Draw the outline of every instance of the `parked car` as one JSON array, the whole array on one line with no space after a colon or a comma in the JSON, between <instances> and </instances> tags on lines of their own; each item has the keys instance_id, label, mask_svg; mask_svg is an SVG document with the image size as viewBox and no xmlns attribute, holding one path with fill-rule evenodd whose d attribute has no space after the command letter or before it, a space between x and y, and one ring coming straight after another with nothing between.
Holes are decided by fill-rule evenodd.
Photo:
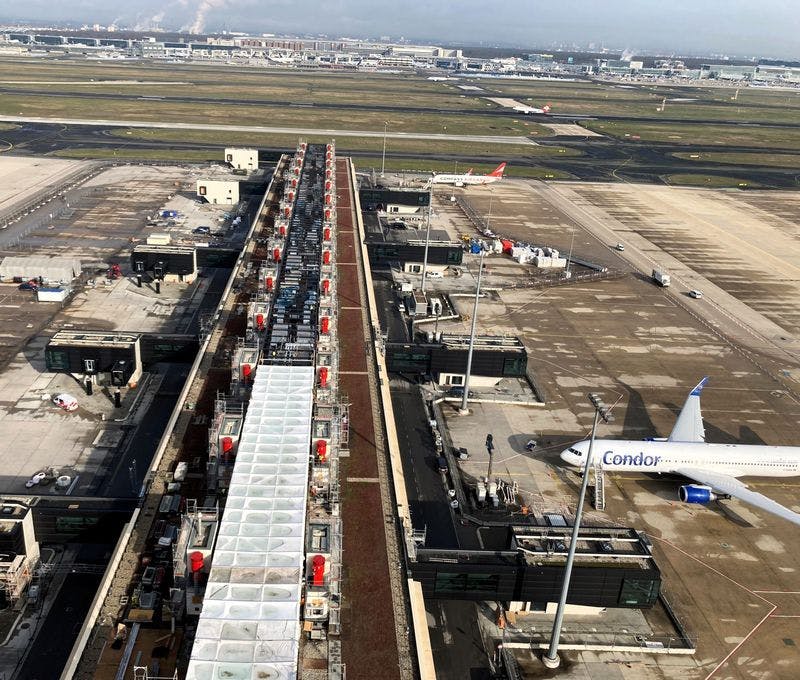
<instances>
[{"instance_id":1,"label":"parked car","mask_svg":"<svg viewBox=\"0 0 800 680\"><path fill-rule=\"evenodd\" d=\"M199 226L192 230L193 235L194 234L200 234L207 235L211 233L211 228L208 226Z\"/></svg>"},{"instance_id":2,"label":"parked car","mask_svg":"<svg viewBox=\"0 0 800 680\"><path fill-rule=\"evenodd\" d=\"M38 289L38 285L35 281L31 280L26 282L21 283L18 287L19 290L29 290L34 291Z\"/></svg>"},{"instance_id":3,"label":"parked car","mask_svg":"<svg viewBox=\"0 0 800 680\"><path fill-rule=\"evenodd\" d=\"M55 395L52 400L55 405L68 412L76 410L78 407L78 402L76 398L66 393Z\"/></svg>"}]
</instances>

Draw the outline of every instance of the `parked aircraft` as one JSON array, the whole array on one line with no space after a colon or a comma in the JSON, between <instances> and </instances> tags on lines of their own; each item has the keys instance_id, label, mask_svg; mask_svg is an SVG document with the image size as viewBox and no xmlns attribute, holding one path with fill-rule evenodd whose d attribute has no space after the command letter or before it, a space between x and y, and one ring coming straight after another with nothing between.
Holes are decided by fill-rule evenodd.
<instances>
[{"instance_id":1,"label":"parked aircraft","mask_svg":"<svg viewBox=\"0 0 800 680\"><path fill-rule=\"evenodd\" d=\"M733 497L800 525L800 514L747 487L738 477L790 477L800 475L800 447L706 443L700 405L700 393L709 380L707 376L691 391L668 438L641 441L595 439L593 451L593 464L600 464L605 471L663 473L678 474L688 478L695 483L680 486L678 494L681 502L704 504L716 499ZM590 442L586 440L575 444L562 452L561 457L565 462L584 468Z\"/></svg>"},{"instance_id":2,"label":"parked aircraft","mask_svg":"<svg viewBox=\"0 0 800 680\"><path fill-rule=\"evenodd\" d=\"M451 184L455 186L480 185L492 183L501 180L507 164L503 162L492 172L485 175L473 175L471 168L467 173L461 174L434 174L429 181L432 184Z\"/></svg>"}]
</instances>

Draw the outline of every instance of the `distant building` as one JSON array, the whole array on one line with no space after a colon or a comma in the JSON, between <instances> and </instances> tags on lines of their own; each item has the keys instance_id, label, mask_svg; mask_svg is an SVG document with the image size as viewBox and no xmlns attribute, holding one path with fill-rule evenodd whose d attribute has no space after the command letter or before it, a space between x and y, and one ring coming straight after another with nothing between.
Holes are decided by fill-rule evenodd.
<instances>
[{"instance_id":1,"label":"distant building","mask_svg":"<svg viewBox=\"0 0 800 680\"><path fill-rule=\"evenodd\" d=\"M753 80L757 68L753 65L715 64L701 64L700 69L700 79L707 79L730 80Z\"/></svg>"},{"instance_id":2,"label":"distant building","mask_svg":"<svg viewBox=\"0 0 800 680\"><path fill-rule=\"evenodd\" d=\"M773 82L796 83L800 82L800 68L781 65L760 65L755 68L754 79L761 81Z\"/></svg>"}]
</instances>

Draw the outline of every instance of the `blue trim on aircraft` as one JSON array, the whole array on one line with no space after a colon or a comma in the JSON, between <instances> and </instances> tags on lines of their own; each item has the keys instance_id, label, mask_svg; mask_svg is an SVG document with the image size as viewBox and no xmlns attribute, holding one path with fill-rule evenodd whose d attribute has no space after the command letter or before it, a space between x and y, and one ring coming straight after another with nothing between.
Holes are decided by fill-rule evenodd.
<instances>
[{"instance_id":1,"label":"blue trim on aircraft","mask_svg":"<svg viewBox=\"0 0 800 680\"><path fill-rule=\"evenodd\" d=\"M706 385L711 377L706 376L702 379L698 385L694 388L690 394L690 396L700 396L702 390Z\"/></svg>"}]
</instances>

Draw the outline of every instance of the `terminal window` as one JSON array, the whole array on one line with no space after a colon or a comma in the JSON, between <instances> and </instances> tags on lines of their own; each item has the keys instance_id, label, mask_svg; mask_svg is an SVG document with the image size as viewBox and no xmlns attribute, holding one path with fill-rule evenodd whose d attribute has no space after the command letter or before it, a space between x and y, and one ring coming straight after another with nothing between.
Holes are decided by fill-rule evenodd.
<instances>
[{"instance_id":1,"label":"terminal window","mask_svg":"<svg viewBox=\"0 0 800 680\"><path fill-rule=\"evenodd\" d=\"M434 588L436 593L464 593L479 594L489 596L495 596L498 591L500 577L496 574L472 574L439 572L436 576L435 584Z\"/></svg>"},{"instance_id":2,"label":"terminal window","mask_svg":"<svg viewBox=\"0 0 800 680\"><path fill-rule=\"evenodd\" d=\"M620 592L619 603L626 606L648 606L653 604L658 596L660 583L656 580L644 579L624 579L622 585Z\"/></svg>"}]
</instances>

